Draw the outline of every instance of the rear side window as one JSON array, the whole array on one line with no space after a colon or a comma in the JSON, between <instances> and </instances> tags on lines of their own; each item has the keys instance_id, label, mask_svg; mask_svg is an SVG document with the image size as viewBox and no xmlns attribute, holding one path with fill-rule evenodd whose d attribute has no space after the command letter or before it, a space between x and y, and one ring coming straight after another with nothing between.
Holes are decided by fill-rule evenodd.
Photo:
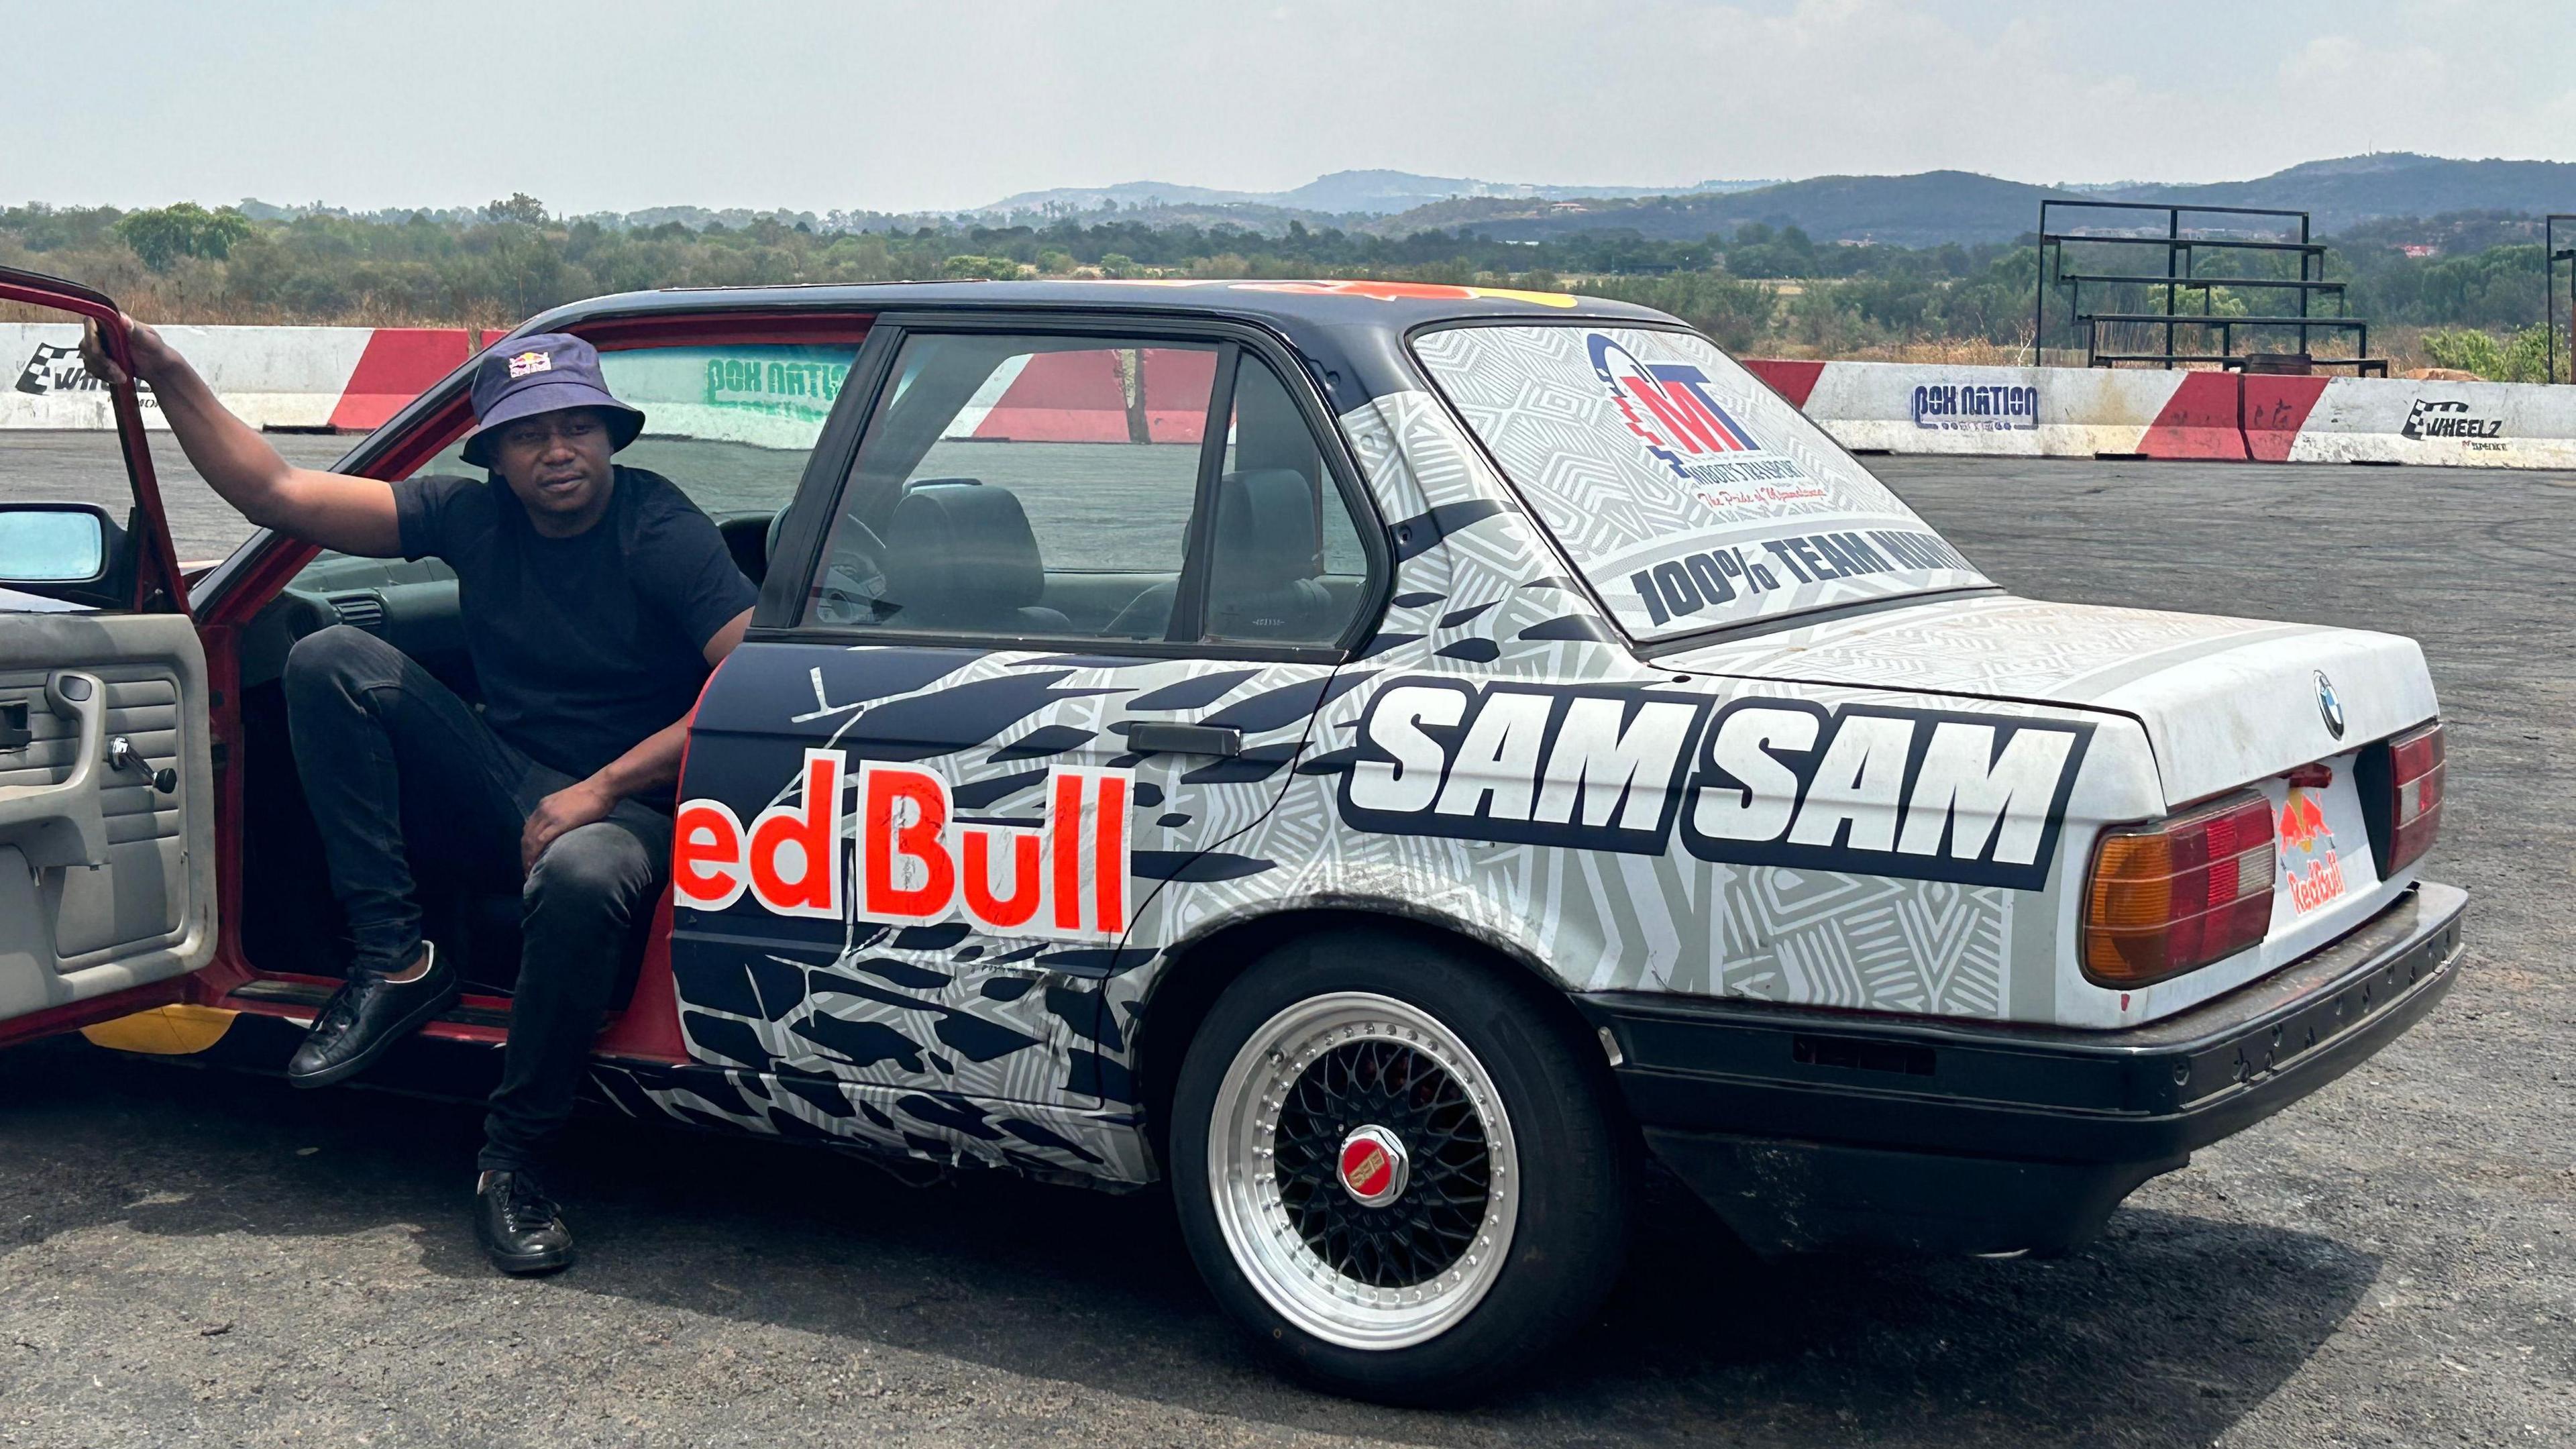
<instances>
[{"instance_id":1,"label":"rear side window","mask_svg":"<svg viewBox=\"0 0 2576 1449\"><path fill-rule=\"evenodd\" d=\"M919 334L907 338L855 458L804 613L807 625L1006 640L1027 638L1319 647L1339 642L1369 595L1366 549L1306 415L1268 365L1230 345L1074 336Z\"/></svg>"},{"instance_id":2,"label":"rear side window","mask_svg":"<svg viewBox=\"0 0 2576 1449\"><path fill-rule=\"evenodd\" d=\"M1532 325L1448 328L1416 337L1415 356L1632 638L1645 641L1842 604L1989 583L1973 565L1782 398L1697 334L1659 329Z\"/></svg>"}]
</instances>

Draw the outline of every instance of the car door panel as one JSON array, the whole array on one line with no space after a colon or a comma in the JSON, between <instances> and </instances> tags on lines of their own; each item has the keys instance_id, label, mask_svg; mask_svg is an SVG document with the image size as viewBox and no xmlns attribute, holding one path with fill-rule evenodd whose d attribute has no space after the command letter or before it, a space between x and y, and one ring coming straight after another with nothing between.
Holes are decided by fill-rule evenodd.
<instances>
[{"instance_id":1,"label":"car door panel","mask_svg":"<svg viewBox=\"0 0 2576 1449\"><path fill-rule=\"evenodd\" d=\"M0 716L14 720L23 708L29 739L17 748L0 748L0 1018L20 1015L197 970L215 950L214 827L205 663L194 629L184 615L12 615L0 630ZM153 776L172 770L174 790L159 792Z\"/></svg>"},{"instance_id":2,"label":"car door panel","mask_svg":"<svg viewBox=\"0 0 2576 1449\"><path fill-rule=\"evenodd\" d=\"M145 440L137 391L131 383L110 389L111 415L134 496L132 520L115 541L127 553L114 570L117 596L82 598L37 582L17 585L28 593L74 599L80 607L31 611L0 599L0 799L0 1043L65 1030L175 997L170 982L213 961L218 945L215 795L207 661L186 601ZM0 299L73 314L101 325L110 354L130 367L119 312L112 299L76 283L0 267Z\"/></svg>"}]
</instances>

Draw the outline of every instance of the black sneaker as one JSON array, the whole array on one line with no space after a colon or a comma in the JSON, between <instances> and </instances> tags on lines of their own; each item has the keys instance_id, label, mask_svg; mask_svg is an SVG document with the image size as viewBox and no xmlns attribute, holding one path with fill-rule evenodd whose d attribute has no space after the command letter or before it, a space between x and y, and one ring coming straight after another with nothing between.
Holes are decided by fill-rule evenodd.
<instances>
[{"instance_id":1,"label":"black sneaker","mask_svg":"<svg viewBox=\"0 0 2576 1449\"><path fill-rule=\"evenodd\" d=\"M416 979L396 984L370 972L355 976L326 1004L286 1068L287 1081L307 1089L335 1084L367 1068L395 1043L449 1008L462 992L456 972L438 960L433 942L422 942L426 970Z\"/></svg>"},{"instance_id":2,"label":"black sneaker","mask_svg":"<svg viewBox=\"0 0 2576 1449\"><path fill-rule=\"evenodd\" d=\"M558 1208L530 1173L523 1171L487 1171L478 1180L476 1211L476 1236L494 1265L505 1273L522 1275L552 1272L570 1266L575 1256L572 1238Z\"/></svg>"}]
</instances>

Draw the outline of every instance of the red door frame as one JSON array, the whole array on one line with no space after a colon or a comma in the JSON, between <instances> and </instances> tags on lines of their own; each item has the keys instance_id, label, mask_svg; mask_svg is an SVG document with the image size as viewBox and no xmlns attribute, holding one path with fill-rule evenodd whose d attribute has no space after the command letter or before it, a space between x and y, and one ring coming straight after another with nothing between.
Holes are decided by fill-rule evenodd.
<instances>
[{"instance_id":1,"label":"red door frame","mask_svg":"<svg viewBox=\"0 0 2576 1449\"><path fill-rule=\"evenodd\" d=\"M120 308L103 293L69 280L11 268L0 268L0 300L70 313L97 325L111 358L129 380L109 388L111 405L138 512L141 553L125 606L134 612L188 613L187 591L177 561L143 424L129 340ZM183 998L193 977L182 976L59 1005L0 1022L0 1047L52 1035ZM219 936L229 917L226 895L219 879L217 909ZM218 858L222 858L220 811L217 824Z\"/></svg>"}]
</instances>

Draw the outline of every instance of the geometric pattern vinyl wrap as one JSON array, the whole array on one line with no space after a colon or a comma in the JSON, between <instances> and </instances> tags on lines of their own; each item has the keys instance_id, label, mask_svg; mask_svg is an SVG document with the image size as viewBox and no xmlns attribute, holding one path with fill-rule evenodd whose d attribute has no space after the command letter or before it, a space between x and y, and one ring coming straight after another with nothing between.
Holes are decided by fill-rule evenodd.
<instances>
[{"instance_id":1,"label":"geometric pattern vinyl wrap","mask_svg":"<svg viewBox=\"0 0 2576 1449\"><path fill-rule=\"evenodd\" d=\"M1364 712L1389 679L1686 687L1724 700L1789 697L1834 709L1854 699L2041 719L2071 716L2056 703L1976 701L1917 693L2057 670L2073 694L2109 652L2200 647L2255 625L2148 615L2115 618L1988 598L1950 607L1975 617L1994 647L1966 657L1928 632L1829 626L1675 660L1642 661L1615 642L1598 605L1444 404L1417 387L1384 387L1338 420L1388 528L1398 565L1377 641L1340 667L1209 660L1114 660L1033 652L972 654L940 669L894 659L903 649L835 650L817 660L810 704L743 728L778 733L776 772L759 787L775 804L795 803L797 744L834 745L855 718L993 706L916 765L938 771L988 818L1033 819L1044 763L1030 749L1136 770L1131 928L1114 947L983 934L962 924L893 929L848 920L796 941L674 971L693 1065L666 1074L601 1068L595 1086L623 1108L696 1122L868 1145L933 1162L982 1164L1122 1186L1154 1177L1136 1088L1135 1042L1174 946L1274 911L1352 906L1434 922L1519 958L1569 990L1634 989L1982 1019L2013 1012L2017 914L2044 926L2062 916L2062 881L2039 891L1699 859L1677 847L1658 855L1355 829L1341 817L1337 794ZM1242 727L1247 760L1226 769L1114 754L1124 722L1139 718ZM1798 683L1786 651L1809 646L1835 657L1837 685ZM2018 969L2055 972L2053 939Z\"/></svg>"}]
</instances>

